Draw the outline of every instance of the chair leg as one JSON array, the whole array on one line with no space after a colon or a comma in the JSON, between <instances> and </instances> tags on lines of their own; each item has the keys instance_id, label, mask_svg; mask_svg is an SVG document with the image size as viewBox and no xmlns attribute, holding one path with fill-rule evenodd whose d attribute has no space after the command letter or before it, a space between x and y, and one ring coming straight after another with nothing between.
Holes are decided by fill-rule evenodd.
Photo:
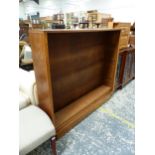
<instances>
[{"instance_id":1,"label":"chair leg","mask_svg":"<svg viewBox=\"0 0 155 155\"><path fill-rule=\"evenodd\" d=\"M55 137L51 137L51 147L53 154L53 155L57 155L56 146L56 137L54 136Z\"/></svg>"}]
</instances>

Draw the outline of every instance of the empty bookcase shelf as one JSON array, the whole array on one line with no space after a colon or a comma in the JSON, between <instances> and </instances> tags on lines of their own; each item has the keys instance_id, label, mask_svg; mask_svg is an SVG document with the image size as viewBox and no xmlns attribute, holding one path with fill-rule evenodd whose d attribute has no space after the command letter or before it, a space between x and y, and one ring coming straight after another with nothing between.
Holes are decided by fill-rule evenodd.
<instances>
[{"instance_id":1,"label":"empty bookcase shelf","mask_svg":"<svg viewBox=\"0 0 155 155\"><path fill-rule=\"evenodd\" d=\"M114 82L116 71L117 62L118 56L118 48L120 33L120 29L89 29L85 30L30 30L30 39L32 50L33 59L37 85L39 101L39 105L51 118L55 124L58 137L60 137L102 104L113 94L114 88Z\"/></svg>"}]
</instances>

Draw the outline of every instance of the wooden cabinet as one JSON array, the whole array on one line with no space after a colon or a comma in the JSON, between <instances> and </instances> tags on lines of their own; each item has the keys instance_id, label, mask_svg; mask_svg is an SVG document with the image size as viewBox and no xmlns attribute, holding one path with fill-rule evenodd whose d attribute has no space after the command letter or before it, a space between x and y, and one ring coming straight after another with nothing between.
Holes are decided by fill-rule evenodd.
<instances>
[{"instance_id":1,"label":"wooden cabinet","mask_svg":"<svg viewBox=\"0 0 155 155\"><path fill-rule=\"evenodd\" d=\"M113 22L113 27L116 28L120 28L121 30L121 35L120 40L119 49L127 48L128 47L129 37L130 31L131 23L127 23L115 22L114 24Z\"/></svg>"},{"instance_id":2,"label":"wooden cabinet","mask_svg":"<svg viewBox=\"0 0 155 155\"><path fill-rule=\"evenodd\" d=\"M112 19L110 14L108 14L97 12L96 10L92 11L94 10L90 11L89 10L87 16L88 14L89 28L93 28L100 24L100 27L108 27L108 22L113 20L113 17Z\"/></svg>"},{"instance_id":3,"label":"wooden cabinet","mask_svg":"<svg viewBox=\"0 0 155 155\"><path fill-rule=\"evenodd\" d=\"M135 78L135 48L133 47L130 47L126 48L120 51L118 61L117 70L115 84L115 89L121 88L131 80Z\"/></svg>"},{"instance_id":4,"label":"wooden cabinet","mask_svg":"<svg viewBox=\"0 0 155 155\"><path fill-rule=\"evenodd\" d=\"M120 30L112 29L95 30L91 30L87 29L88 30L29 30L31 44L34 67L37 85L39 101L39 106L50 116L54 123L56 127L57 136L60 137L61 136L70 129L83 119L107 100L108 100L113 93L114 89L115 75L117 63L118 51L118 47L120 34Z\"/></svg>"}]
</instances>

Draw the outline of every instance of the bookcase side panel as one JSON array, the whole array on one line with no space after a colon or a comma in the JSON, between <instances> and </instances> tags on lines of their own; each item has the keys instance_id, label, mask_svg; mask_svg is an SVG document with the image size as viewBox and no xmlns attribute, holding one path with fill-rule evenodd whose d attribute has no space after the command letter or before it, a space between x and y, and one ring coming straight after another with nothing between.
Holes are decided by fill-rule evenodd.
<instances>
[{"instance_id":1,"label":"bookcase side panel","mask_svg":"<svg viewBox=\"0 0 155 155\"><path fill-rule=\"evenodd\" d=\"M54 124L55 123L55 119L53 105L52 89L52 85L50 71L49 59L48 52L48 47L47 34L48 33L39 31L33 30L35 31L31 30L33 31L29 31L30 41L31 46L32 50L33 63L35 72L36 81L37 85L37 89L39 102L39 107L45 111L49 116L52 120Z\"/></svg>"},{"instance_id":2,"label":"bookcase side panel","mask_svg":"<svg viewBox=\"0 0 155 155\"><path fill-rule=\"evenodd\" d=\"M106 43L105 49L106 53L105 54L105 58L104 69L106 72L104 79L104 83L112 88L113 92L114 91L115 85L115 81L117 65L118 60L119 48L119 43L120 31L115 31L117 32L107 32L104 36L104 40L105 38L104 42Z\"/></svg>"}]
</instances>

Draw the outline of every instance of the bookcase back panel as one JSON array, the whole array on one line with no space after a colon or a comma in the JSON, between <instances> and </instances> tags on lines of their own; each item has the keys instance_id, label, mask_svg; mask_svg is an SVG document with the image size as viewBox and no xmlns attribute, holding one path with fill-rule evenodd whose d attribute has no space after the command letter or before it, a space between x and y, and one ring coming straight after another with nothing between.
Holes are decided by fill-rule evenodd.
<instances>
[{"instance_id":1,"label":"bookcase back panel","mask_svg":"<svg viewBox=\"0 0 155 155\"><path fill-rule=\"evenodd\" d=\"M72 33L60 34L62 33L54 34L48 34L48 45L49 57L51 73L53 93L54 110L57 111L69 104L80 97L86 94L92 90L102 85L104 85L103 81L105 81L104 78L108 68L106 70L105 57L105 53L110 50L105 49L106 43L107 43L106 39L111 38L111 37L106 38L108 32L98 32L94 33ZM114 51L113 47L110 48Z\"/></svg>"}]
</instances>

